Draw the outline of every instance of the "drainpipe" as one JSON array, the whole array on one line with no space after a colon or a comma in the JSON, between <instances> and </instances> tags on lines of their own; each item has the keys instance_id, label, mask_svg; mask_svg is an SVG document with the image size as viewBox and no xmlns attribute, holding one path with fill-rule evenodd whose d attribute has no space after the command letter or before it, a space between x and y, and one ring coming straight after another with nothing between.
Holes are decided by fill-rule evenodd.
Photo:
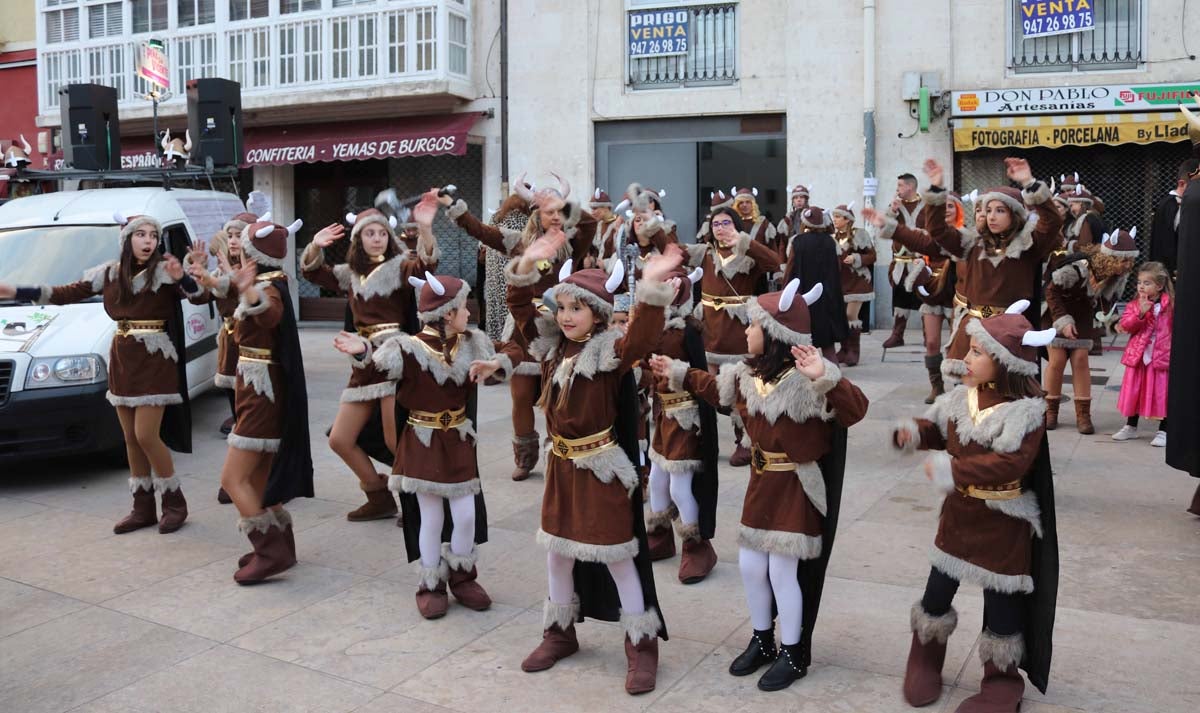
<instances>
[{"instance_id":1,"label":"drainpipe","mask_svg":"<svg viewBox=\"0 0 1200 713\"><path fill-rule=\"evenodd\" d=\"M863 83L864 111L863 118L864 158L863 178L876 177L875 111L876 107L876 0L863 0L863 32L864 66ZM882 290L870 304L868 317L873 328L879 321L881 307L885 316L891 313L890 295L888 290ZM877 262L873 281L875 285L888 284L886 277L880 282L881 272L886 275L887 262L883 262L883 270ZM875 203L874 197L863 195L863 205L873 207Z\"/></svg>"},{"instance_id":2,"label":"drainpipe","mask_svg":"<svg viewBox=\"0 0 1200 713\"><path fill-rule=\"evenodd\" d=\"M501 0L500 5L500 77L501 95L500 99L501 117L501 198L507 198L509 194L509 139L508 120L509 116L508 105L508 0Z\"/></svg>"}]
</instances>

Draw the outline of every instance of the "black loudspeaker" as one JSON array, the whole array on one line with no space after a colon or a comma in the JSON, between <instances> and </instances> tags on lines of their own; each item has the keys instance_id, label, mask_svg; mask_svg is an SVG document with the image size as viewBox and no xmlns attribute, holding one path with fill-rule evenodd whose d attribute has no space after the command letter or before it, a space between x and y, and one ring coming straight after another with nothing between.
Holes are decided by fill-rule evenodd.
<instances>
[{"instance_id":1,"label":"black loudspeaker","mask_svg":"<svg viewBox=\"0 0 1200 713\"><path fill-rule=\"evenodd\" d=\"M244 160L240 83L219 78L202 78L187 81L187 100L188 126L193 143L190 162L197 165L204 165L206 157L211 159L214 166L239 166Z\"/></svg>"},{"instance_id":2,"label":"black loudspeaker","mask_svg":"<svg viewBox=\"0 0 1200 713\"><path fill-rule=\"evenodd\" d=\"M115 88L94 84L72 84L59 90L62 128L62 145L66 167L84 170L121 170L120 132L117 105L118 92Z\"/></svg>"}]
</instances>

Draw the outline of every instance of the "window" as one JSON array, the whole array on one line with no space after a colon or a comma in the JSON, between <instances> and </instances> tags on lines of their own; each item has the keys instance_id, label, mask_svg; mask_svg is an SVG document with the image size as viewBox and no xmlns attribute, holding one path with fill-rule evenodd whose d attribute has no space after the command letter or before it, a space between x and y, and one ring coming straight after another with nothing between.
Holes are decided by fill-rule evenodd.
<instances>
[{"instance_id":1,"label":"window","mask_svg":"<svg viewBox=\"0 0 1200 713\"><path fill-rule=\"evenodd\" d=\"M269 0L229 0L229 20L234 21L267 17L269 12Z\"/></svg>"},{"instance_id":2,"label":"window","mask_svg":"<svg viewBox=\"0 0 1200 713\"><path fill-rule=\"evenodd\" d=\"M448 17L448 37L449 71L464 76L467 72L467 21L465 17L451 13Z\"/></svg>"},{"instance_id":3,"label":"window","mask_svg":"<svg viewBox=\"0 0 1200 713\"><path fill-rule=\"evenodd\" d=\"M165 30L168 25L168 0L130 0L132 23L132 33L138 33Z\"/></svg>"},{"instance_id":4,"label":"window","mask_svg":"<svg viewBox=\"0 0 1200 713\"><path fill-rule=\"evenodd\" d=\"M415 14L416 22L416 71L430 71L436 69L437 46L436 23L436 9L418 9Z\"/></svg>"},{"instance_id":5,"label":"window","mask_svg":"<svg viewBox=\"0 0 1200 713\"><path fill-rule=\"evenodd\" d=\"M58 43L75 41L79 39L79 8L66 8L63 9L45 12L46 32L46 43Z\"/></svg>"},{"instance_id":6,"label":"window","mask_svg":"<svg viewBox=\"0 0 1200 713\"><path fill-rule=\"evenodd\" d=\"M303 12L321 9L321 0L280 0L280 14L290 14L299 12Z\"/></svg>"},{"instance_id":7,"label":"window","mask_svg":"<svg viewBox=\"0 0 1200 713\"><path fill-rule=\"evenodd\" d=\"M216 0L177 0L178 27L188 27L205 24L215 23L215 10Z\"/></svg>"},{"instance_id":8,"label":"window","mask_svg":"<svg viewBox=\"0 0 1200 713\"><path fill-rule=\"evenodd\" d=\"M1102 70L1138 69L1143 63L1142 39L1144 10L1144 0L1093 0L1094 30L1027 39L1023 35L1020 0L1010 0L1010 44L1012 48L1009 67L1014 73L1067 72L1080 72Z\"/></svg>"},{"instance_id":9,"label":"window","mask_svg":"<svg viewBox=\"0 0 1200 713\"><path fill-rule=\"evenodd\" d=\"M171 40L171 65L176 74L175 85L179 87L185 87L188 80L197 78L217 76L216 63L217 37L213 34L175 36Z\"/></svg>"},{"instance_id":10,"label":"window","mask_svg":"<svg viewBox=\"0 0 1200 713\"><path fill-rule=\"evenodd\" d=\"M285 25L279 28L279 83L286 85L307 82L319 81L321 77L321 33L322 25L319 20Z\"/></svg>"},{"instance_id":11,"label":"window","mask_svg":"<svg viewBox=\"0 0 1200 713\"><path fill-rule=\"evenodd\" d=\"M376 0L333 0L332 6L335 8L351 7L357 5L361 5L372 4L376 2Z\"/></svg>"},{"instance_id":12,"label":"window","mask_svg":"<svg viewBox=\"0 0 1200 713\"><path fill-rule=\"evenodd\" d=\"M119 36L123 34L122 15L122 3L118 1L89 6L88 10L89 38Z\"/></svg>"}]
</instances>

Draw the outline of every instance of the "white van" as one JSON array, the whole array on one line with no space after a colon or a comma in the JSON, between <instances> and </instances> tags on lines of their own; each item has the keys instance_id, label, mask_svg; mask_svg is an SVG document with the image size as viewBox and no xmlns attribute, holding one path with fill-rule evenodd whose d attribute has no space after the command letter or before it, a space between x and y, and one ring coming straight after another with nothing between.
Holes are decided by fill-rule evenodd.
<instances>
[{"instance_id":1,"label":"white van","mask_svg":"<svg viewBox=\"0 0 1200 713\"><path fill-rule=\"evenodd\" d=\"M77 454L118 449L124 443L114 410L106 400L108 357L115 328L98 297L88 302L66 306L18 304L14 301L0 301L0 463L39 456ZM0 205L0 282L19 285L60 285L78 281L86 269L119 257L119 230L113 214L152 216L162 223L162 248L182 259L192 242L210 239L229 218L245 209L235 194L213 191L138 187L70 191L24 197ZM216 339L220 323L214 304L199 306L183 301L188 387L192 397L211 387L216 369Z\"/></svg>"}]
</instances>

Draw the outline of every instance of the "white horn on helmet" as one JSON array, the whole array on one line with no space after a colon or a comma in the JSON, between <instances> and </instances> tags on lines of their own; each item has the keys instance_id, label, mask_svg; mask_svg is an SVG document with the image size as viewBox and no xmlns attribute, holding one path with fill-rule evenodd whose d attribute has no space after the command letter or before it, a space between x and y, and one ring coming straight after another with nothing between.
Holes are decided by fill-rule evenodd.
<instances>
[{"instance_id":1,"label":"white horn on helmet","mask_svg":"<svg viewBox=\"0 0 1200 713\"><path fill-rule=\"evenodd\" d=\"M820 299L822 297L824 289L822 283L817 283L807 292L802 295L802 297L806 304L810 306Z\"/></svg>"},{"instance_id":2,"label":"white horn on helmet","mask_svg":"<svg viewBox=\"0 0 1200 713\"><path fill-rule=\"evenodd\" d=\"M1025 299L1020 299L1013 303L1005 310L1005 314L1023 314L1030 306L1030 301Z\"/></svg>"},{"instance_id":3,"label":"white horn on helmet","mask_svg":"<svg viewBox=\"0 0 1200 713\"><path fill-rule=\"evenodd\" d=\"M287 231L290 236L294 236L299 230L303 225L303 219L297 219L287 227Z\"/></svg>"},{"instance_id":4,"label":"white horn on helmet","mask_svg":"<svg viewBox=\"0 0 1200 713\"><path fill-rule=\"evenodd\" d=\"M624 261L619 259L614 261L613 268L611 273L605 283L605 288L608 293L613 294L624 281L625 273Z\"/></svg>"},{"instance_id":5,"label":"white horn on helmet","mask_svg":"<svg viewBox=\"0 0 1200 713\"><path fill-rule=\"evenodd\" d=\"M437 277L428 271L425 271L425 280L434 292L439 296L444 296L446 291L444 284L440 282Z\"/></svg>"},{"instance_id":6,"label":"white horn on helmet","mask_svg":"<svg viewBox=\"0 0 1200 713\"><path fill-rule=\"evenodd\" d=\"M417 291L421 290L426 283L424 280L416 276L408 276L408 283Z\"/></svg>"},{"instance_id":7,"label":"white horn on helmet","mask_svg":"<svg viewBox=\"0 0 1200 713\"><path fill-rule=\"evenodd\" d=\"M1038 347L1048 346L1056 337L1056 331L1053 327L1045 330L1031 330L1024 333L1021 342L1023 346Z\"/></svg>"},{"instance_id":8,"label":"white horn on helmet","mask_svg":"<svg viewBox=\"0 0 1200 713\"><path fill-rule=\"evenodd\" d=\"M255 237L260 238L265 238L273 232L275 228L275 224L267 224L255 231Z\"/></svg>"},{"instance_id":9,"label":"white horn on helmet","mask_svg":"<svg viewBox=\"0 0 1200 713\"><path fill-rule=\"evenodd\" d=\"M568 258L563 264L559 271L558 278L559 282L566 280L571 275L573 267L573 258Z\"/></svg>"},{"instance_id":10,"label":"white horn on helmet","mask_svg":"<svg viewBox=\"0 0 1200 713\"><path fill-rule=\"evenodd\" d=\"M790 310L797 292L800 286L800 282L798 278L793 278L785 287L782 291L779 301L779 309L781 313Z\"/></svg>"}]
</instances>

